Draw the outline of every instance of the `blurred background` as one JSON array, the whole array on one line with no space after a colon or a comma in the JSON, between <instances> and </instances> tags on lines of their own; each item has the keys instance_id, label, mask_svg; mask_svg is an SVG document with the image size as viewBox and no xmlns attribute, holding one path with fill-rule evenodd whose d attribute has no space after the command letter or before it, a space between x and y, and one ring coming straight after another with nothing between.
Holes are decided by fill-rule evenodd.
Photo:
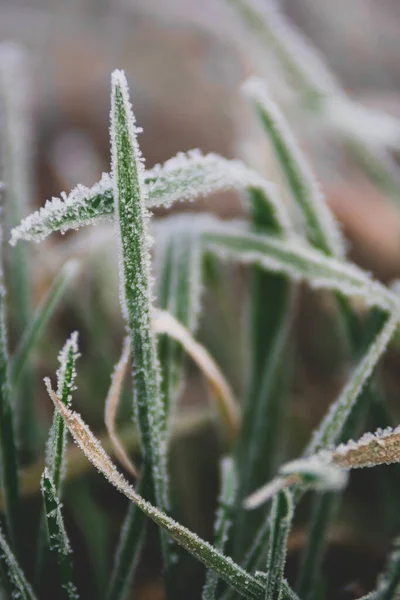
<instances>
[{"instance_id":1,"label":"blurred background","mask_svg":"<svg viewBox=\"0 0 400 600\"><path fill-rule=\"evenodd\" d=\"M178 153L195 148L245 160L284 188L271 150L239 86L253 72L266 78L272 96L286 113L348 238L350 258L388 284L400 276L400 188L381 184L362 168L345 142L314 112L305 110L288 77L271 50L257 39L227 1L215 0L0 0L0 42L16 42L26 51L27 97L31 128L33 193L25 209L27 213L64 189L67 193L78 183L92 186L109 167L109 106L110 72L115 68L125 69L139 126L143 127L140 143L148 168ZM67 294L34 358L37 369L35 379L44 442L53 411L40 383L43 376L55 373L57 354L70 330L80 330L82 355L74 403L99 435L103 430L103 406L113 366L119 355L123 331L118 298L116 261L111 226L103 225L65 236L54 236L38 247L29 247L34 304L38 303L64 262L71 257L81 258L82 266L73 293ZM288 0L280 3L283 12L320 51L348 96L369 109L376 109L400 119L400 3L394 0ZM354 598L368 590L382 565L391 538L400 528L400 517L393 490L393 470L382 468L373 473L360 473L354 477L331 537L326 566L333 598ZM343 383L349 366L330 341L335 335L329 315L329 296L303 290L301 294L292 339L297 358L288 424L291 432L286 450L288 458L297 454ZM77 557L78 588L93 598L106 582L126 502L89 468L83 467L67 484L65 504L68 525ZM194 432L179 435L170 452L173 480L186 525L210 538L218 484L216 459L223 451L223 442L207 420ZM240 399L243 391L245 358L239 330L245 311L246 272L226 267L226 287L218 297L207 291L199 337L217 360ZM159 559L149 539L132 598L162 598L159 583ZM186 210L208 210L227 218L242 215L242 203L234 193L205 198ZM182 405L197 410L208 406L205 386L195 367L189 362ZM400 416L398 397L398 352L394 348L385 362L385 390L395 413ZM32 512L37 512L40 502L38 491L39 462L27 466L24 481ZM304 540L305 505L290 541L289 575L295 569L297 553ZM399 154L400 132L389 125L390 159L395 168ZM131 420L131 396L127 388L120 411L121 427ZM354 112L355 127L368 130L368 118ZM201 589L202 569L192 567ZM95 588L89 588L88 568L94 575ZM11 330L11 346L15 344L19 331ZM386 425L375 418L369 426ZM382 131L378 120L376 137Z\"/></svg>"}]
</instances>

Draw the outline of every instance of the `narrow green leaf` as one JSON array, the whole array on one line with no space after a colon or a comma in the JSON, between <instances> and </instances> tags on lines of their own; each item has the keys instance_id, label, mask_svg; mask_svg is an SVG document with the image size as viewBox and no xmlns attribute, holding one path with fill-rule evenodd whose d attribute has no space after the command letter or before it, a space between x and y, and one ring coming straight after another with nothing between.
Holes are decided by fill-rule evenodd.
<instances>
[{"instance_id":1,"label":"narrow green leaf","mask_svg":"<svg viewBox=\"0 0 400 600\"><path fill-rule=\"evenodd\" d=\"M56 411L54 415L53 422L50 432L48 441L46 457L46 466L48 473L52 480L57 497L60 497L61 486L65 468L65 460L66 432L64 421L61 415ZM66 406L71 406L72 393L75 389L76 367L76 361L80 356L78 348L78 332L73 332L64 345L59 355L59 359L60 366L57 372L57 395Z\"/></svg>"},{"instance_id":2,"label":"narrow green leaf","mask_svg":"<svg viewBox=\"0 0 400 600\"><path fill-rule=\"evenodd\" d=\"M50 474L46 467L41 479L41 487L44 503L46 519L50 543L50 550L55 554L59 570L62 589L62 596L69 600L75 600L79 597L75 586L72 580L72 573L71 550L68 538L65 529L61 510L61 506L56 488Z\"/></svg>"},{"instance_id":3,"label":"narrow green leaf","mask_svg":"<svg viewBox=\"0 0 400 600\"><path fill-rule=\"evenodd\" d=\"M267 206L283 230L290 231L290 221L284 205L279 199L274 186L241 162L229 160L215 154L202 155L199 151L192 151L186 154L181 154L169 160L165 164L143 173L144 185L147 190L145 201L147 208L168 207L179 201L192 201L212 193L229 190L248 191L258 195ZM46 202L45 206L30 215L11 231L11 244L16 245L19 240L40 242L55 231L63 232L97 222L104 218L112 219L114 215L114 194L111 177L107 174L103 174L102 179L91 188L79 185L68 195L62 194L61 198L55 198Z\"/></svg>"},{"instance_id":4,"label":"narrow green leaf","mask_svg":"<svg viewBox=\"0 0 400 600\"><path fill-rule=\"evenodd\" d=\"M323 288L337 291L346 296L357 296L362 298L368 306L378 306L387 312L393 310L397 305L397 300L395 294L373 279L368 274L351 263L338 261L323 254L313 249L298 239L283 239L277 236L258 235L254 233L249 233L242 225L233 223L219 223L214 229L204 234L204 240L208 248L222 258L229 259L246 264L256 264L269 271L283 273L295 281L306 280L315 289Z\"/></svg>"},{"instance_id":5,"label":"narrow green leaf","mask_svg":"<svg viewBox=\"0 0 400 600\"><path fill-rule=\"evenodd\" d=\"M71 260L65 264L61 271L54 280L46 296L37 311L32 322L23 335L11 360L11 383L15 384L22 373L28 357L36 345L40 340L45 330L65 291L76 274L80 265L76 260Z\"/></svg>"},{"instance_id":6,"label":"narrow green leaf","mask_svg":"<svg viewBox=\"0 0 400 600\"><path fill-rule=\"evenodd\" d=\"M30 585L27 581L24 574L7 542L5 536L0 529L0 550L1 554L0 558L1 562L4 566L4 569L7 573L12 586L15 590L14 597L23 600L36 600L36 597Z\"/></svg>"},{"instance_id":7,"label":"narrow green leaf","mask_svg":"<svg viewBox=\"0 0 400 600\"><path fill-rule=\"evenodd\" d=\"M17 554L20 549L20 537L21 533L19 481L17 451L14 430L14 415L10 397L9 374L9 361L7 349L7 336L5 314L5 290L3 280L2 262L0 265L0 444L1 466L1 479L8 530L14 550ZM2 236L0 230L0 246Z\"/></svg>"},{"instance_id":8,"label":"narrow green leaf","mask_svg":"<svg viewBox=\"0 0 400 600\"><path fill-rule=\"evenodd\" d=\"M116 228L119 248L120 292L123 313L128 326L135 369L134 374L134 413L140 436L144 463L151 470L153 492L158 507L165 511L168 506L168 484L165 445L163 433L165 420L164 407L161 399L160 380L160 369L157 356L156 343L151 324L152 297L150 285L150 272L149 237L147 231L146 189L144 183L144 169L137 139L126 79L122 72L116 70L112 76L111 141ZM168 572L173 560L168 538L161 536L163 555L167 570L167 586L170 582Z\"/></svg>"},{"instance_id":9,"label":"narrow green leaf","mask_svg":"<svg viewBox=\"0 0 400 600\"><path fill-rule=\"evenodd\" d=\"M234 463L231 458L224 458L221 464L221 490L218 509L214 529L214 547L222 553L224 551L228 538L229 530L232 524L231 520L235 497L236 493L237 483ZM216 573L212 570L208 571L202 597L205 600L215 600L217 597L217 590L219 579Z\"/></svg>"},{"instance_id":10,"label":"narrow green leaf","mask_svg":"<svg viewBox=\"0 0 400 600\"><path fill-rule=\"evenodd\" d=\"M399 309L396 309L387 319L378 336L370 346L367 352L354 371L346 385L336 401L332 404L328 412L315 432L311 441L307 447L304 454L306 456L310 456L338 441L348 417L363 388L370 377L375 367L385 351L395 331L400 319Z\"/></svg>"},{"instance_id":11,"label":"narrow green leaf","mask_svg":"<svg viewBox=\"0 0 400 600\"><path fill-rule=\"evenodd\" d=\"M0 118L1 126L0 149L0 178L5 182L5 223L7 231L16 226L29 210L32 197L31 131L29 115L29 100L31 96L28 84L28 69L26 57L21 47L11 43L0 44ZM10 311L13 325L18 335L22 335L31 321L31 300L29 274L29 257L26 248L22 247L6 256L6 270L8 274L10 295L12 300ZM35 453L38 435L38 422L35 416L35 405L33 395L33 372L26 368L24 375L11 390L15 397L16 431L20 454L23 461L28 461Z\"/></svg>"},{"instance_id":12,"label":"narrow green leaf","mask_svg":"<svg viewBox=\"0 0 400 600\"><path fill-rule=\"evenodd\" d=\"M147 519L144 513L140 510L136 504L130 504L122 527L115 556L114 564L106 597L107 600L124 600L128 597L141 552L147 528ZM149 487L151 483L151 478L149 470L145 469L142 473L137 488L138 493L146 496L149 491Z\"/></svg>"},{"instance_id":13,"label":"narrow green leaf","mask_svg":"<svg viewBox=\"0 0 400 600\"><path fill-rule=\"evenodd\" d=\"M47 379L47 386L51 398L63 416L70 431L76 442L92 463L116 488L138 506L143 512L166 532L179 544L200 561L208 568L213 570L239 593L248 598L264 598L264 586L254 577L245 571L229 558L225 556L208 543L186 528L178 523L158 508L154 506L137 493L135 489L127 483L105 452L100 443L94 436L78 414L63 405L51 388Z\"/></svg>"},{"instance_id":14,"label":"narrow green leaf","mask_svg":"<svg viewBox=\"0 0 400 600\"><path fill-rule=\"evenodd\" d=\"M318 184L303 154L300 149L289 125L277 105L273 103L268 94L267 88L262 80L254 77L247 81L244 86L245 93L252 99L255 104L273 147L280 165L286 177L290 190L304 217L308 241L315 247L328 255L343 258L345 254L344 243L338 226L326 203Z\"/></svg>"},{"instance_id":15,"label":"narrow green leaf","mask_svg":"<svg viewBox=\"0 0 400 600\"><path fill-rule=\"evenodd\" d=\"M158 222L152 230L155 236L154 269L156 285L155 292L158 307L167 311L171 314L192 333L196 331L199 321L202 286L202 251L200 235L202 217L197 218L193 227L193 219L187 215L177 215ZM165 408L166 427L172 417L181 385L184 360L184 353L182 347L168 335L160 335L158 344L160 360L162 365L162 392Z\"/></svg>"},{"instance_id":16,"label":"narrow green leaf","mask_svg":"<svg viewBox=\"0 0 400 600\"><path fill-rule=\"evenodd\" d=\"M271 515L271 525L270 542L267 561L267 579L265 596L266 600L279 600L282 596L282 585L284 570L286 559L288 535L290 531L293 514L293 505L291 495L286 489L278 493L274 498Z\"/></svg>"}]
</instances>

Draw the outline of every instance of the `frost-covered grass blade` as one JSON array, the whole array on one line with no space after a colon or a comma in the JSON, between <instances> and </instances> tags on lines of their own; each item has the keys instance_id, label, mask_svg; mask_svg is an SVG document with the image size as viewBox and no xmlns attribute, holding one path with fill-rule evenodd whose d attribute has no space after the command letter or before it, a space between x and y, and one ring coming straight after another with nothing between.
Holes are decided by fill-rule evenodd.
<instances>
[{"instance_id":1,"label":"frost-covered grass blade","mask_svg":"<svg viewBox=\"0 0 400 600\"><path fill-rule=\"evenodd\" d=\"M199 560L208 568L214 571L240 594L248 598L264 598L264 586L254 577L245 571L229 558L225 556L208 543L175 521L159 509L151 504L136 492L134 488L128 484L107 455L97 439L93 435L80 416L66 407L52 390L48 388L52 400L63 416L70 431L76 442L96 468L122 493L139 507L143 512L166 532L179 544Z\"/></svg>"},{"instance_id":2,"label":"frost-covered grass blade","mask_svg":"<svg viewBox=\"0 0 400 600\"><path fill-rule=\"evenodd\" d=\"M224 458L221 464L221 489L219 503L214 529L214 545L217 550L224 552L232 522L231 522L237 488L237 481L234 463L231 458ZM218 577L214 571L208 571L202 597L205 600L215 600L217 597Z\"/></svg>"},{"instance_id":3,"label":"frost-covered grass blade","mask_svg":"<svg viewBox=\"0 0 400 600\"><path fill-rule=\"evenodd\" d=\"M254 77L246 82L243 89L255 104L258 112L271 142L280 165L285 175L294 199L298 205L304 218L307 235L310 244L328 255L342 259L345 254L344 243L338 226L326 203L318 184L300 149L291 129L277 105L270 99L266 86L263 81Z\"/></svg>"},{"instance_id":4,"label":"frost-covered grass blade","mask_svg":"<svg viewBox=\"0 0 400 600\"><path fill-rule=\"evenodd\" d=\"M229 259L249 265L256 264L269 271L282 273L296 281L306 280L314 289L328 289L339 292L344 295L361 297L368 306L377 306L388 312L394 309L398 302L394 294L378 282L372 279L369 274L349 262L342 262L326 256L310 247L299 238L287 239L271 235L261 235L250 232L239 223L216 223L215 227L204 233L204 241L207 247L223 259Z\"/></svg>"},{"instance_id":5,"label":"frost-covered grass blade","mask_svg":"<svg viewBox=\"0 0 400 600\"><path fill-rule=\"evenodd\" d=\"M293 505L290 492L285 490L279 492L274 499L271 515L271 527L267 565L266 593L265 596L266 600L279 600L282 596L282 585L287 549L287 544L293 513Z\"/></svg>"},{"instance_id":6,"label":"frost-covered grass blade","mask_svg":"<svg viewBox=\"0 0 400 600\"><path fill-rule=\"evenodd\" d=\"M71 550L68 538L65 529L61 510L61 506L57 491L53 481L47 469L45 469L41 481L41 486L45 510L46 520L50 545L50 549L55 555L59 570L62 591L61 596L67 600L75 600L79 597L75 586L72 580L72 573Z\"/></svg>"},{"instance_id":7,"label":"frost-covered grass blade","mask_svg":"<svg viewBox=\"0 0 400 600\"><path fill-rule=\"evenodd\" d=\"M279 200L274 186L240 161L228 160L215 154L202 155L199 151L194 150L186 154L181 154L143 174L144 184L147 190L146 198L144 198L147 208L168 207L179 201L193 201L209 194L228 190L247 191L251 194L256 194L269 208L284 231L290 231L290 221L284 206ZM11 243L14 247L19 240L40 242L54 232L59 231L64 232L97 222L104 218L112 219L114 215L114 192L110 175L104 173L101 180L91 188L79 185L67 196L66 194L46 202L45 206L24 219L11 233Z\"/></svg>"},{"instance_id":8,"label":"frost-covered grass blade","mask_svg":"<svg viewBox=\"0 0 400 600\"><path fill-rule=\"evenodd\" d=\"M11 584L13 591L13 597L23 600L36 600L36 597L31 586L28 582L17 560L8 544L3 532L0 529L0 558Z\"/></svg>"}]
</instances>

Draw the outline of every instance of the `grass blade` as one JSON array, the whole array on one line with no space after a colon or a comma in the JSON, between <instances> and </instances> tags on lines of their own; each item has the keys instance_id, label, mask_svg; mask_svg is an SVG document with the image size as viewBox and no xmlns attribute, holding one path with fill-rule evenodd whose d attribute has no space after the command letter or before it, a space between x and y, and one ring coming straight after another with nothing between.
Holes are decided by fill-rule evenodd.
<instances>
[{"instance_id":1,"label":"grass blade","mask_svg":"<svg viewBox=\"0 0 400 600\"><path fill-rule=\"evenodd\" d=\"M204 233L204 241L207 247L223 259L232 259L245 264L256 264L269 271L282 273L296 281L305 280L315 289L329 289L337 291L346 296L357 296L362 298L368 306L376 306L388 312L394 309L397 305L397 299L393 293L356 266L350 263L341 262L333 258L328 257L308 246L298 239L283 239L277 236L258 235L247 231L240 225L229 223L224 224L216 222L214 229Z\"/></svg>"},{"instance_id":2,"label":"grass blade","mask_svg":"<svg viewBox=\"0 0 400 600\"><path fill-rule=\"evenodd\" d=\"M50 550L55 553L63 592L62 596L69 600L77 600L78 596L76 588L72 581L72 573L71 550L68 538L65 529L61 510L61 506L56 488L52 479L47 469L45 469L41 481L41 486L44 503L48 532L50 543Z\"/></svg>"},{"instance_id":3,"label":"grass blade","mask_svg":"<svg viewBox=\"0 0 400 600\"><path fill-rule=\"evenodd\" d=\"M285 120L278 106L273 103L268 94L267 88L262 80L254 77L247 81L244 86L245 93L251 98L255 105L271 142L280 165L286 177L290 190L304 217L308 241L316 248L328 255L343 258L345 254L344 243L336 221L327 206L318 184L299 147L289 125Z\"/></svg>"},{"instance_id":4,"label":"grass blade","mask_svg":"<svg viewBox=\"0 0 400 600\"><path fill-rule=\"evenodd\" d=\"M144 184L147 190L145 201L147 208L168 207L178 201L193 201L210 193L229 190L248 191L257 195L269 208L284 230L291 230L290 221L283 203L279 199L274 186L241 162L228 160L214 154L203 155L198 151L193 151L186 154L182 154L151 170L143 173ZM40 242L54 232L59 231L63 232L86 225L95 223L104 218L112 219L114 215L114 194L111 177L107 174L103 174L102 179L91 188L78 186L67 196L66 194L46 202L45 206L30 215L12 230L10 243L15 246L19 240Z\"/></svg>"},{"instance_id":5,"label":"grass blade","mask_svg":"<svg viewBox=\"0 0 400 600\"><path fill-rule=\"evenodd\" d=\"M116 468L100 444L83 421L80 416L65 406L51 389L50 382L46 380L48 391L52 400L65 419L67 426L78 445L92 463L109 481L113 485L161 528L166 532L179 544L200 561L208 568L214 571L240 594L245 597L258 599L264 597L264 586L254 577L246 572L229 558L225 556L208 543L151 504L136 492L134 488L130 486Z\"/></svg>"},{"instance_id":6,"label":"grass blade","mask_svg":"<svg viewBox=\"0 0 400 600\"><path fill-rule=\"evenodd\" d=\"M377 588L371 595L371 600L395 600L398 596L400 589L400 540L396 539L394 543L394 548L389 557L385 571L379 578Z\"/></svg>"},{"instance_id":7,"label":"grass blade","mask_svg":"<svg viewBox=\"0 0 400 600\"><path fill-rule=\"evenodd\" d=\"M139 559L145 537L147 526L147 519L144 513L140 510L136 504L130 504L121 531L112 572L106 596L106 600L124 600L128 597ZM150 490L151 478L149 471L145 468L141 475L137 488L138 494L147 496Z\"/></svg>"},{"instance_id":8,"label":"grass blade","mask_svg":"<svg viewBox=\"0 0 400 600\"><path fill-rule=\"evenodd\" d=\"M9 578L12 586L15 590L14 597L19 598L22 600L36 600L36 597L21 568L11 549L8 544L4 535L0 529L0 548L1 554L0 559Z\"/></svg>"},{"instance_id":9,"label":"grass blade","mask_svg":"<svg viewBox=\"0 0 400 600\"><path fill-rule=\"evenodd\" d=\"M36 345L40 340L45 330L65 291L68 287L71 281L76 275L80 264L76 260L71 260L65 265L52 284L46 296L37 311L32 322L22 337L14 354L11 360L11 384L14 385L18 380L25 366L28 357Z\"/></svg>"},{"instance_id":10,"label":"grass blade","mask_svg":"<svg viewBox=\"0 0 400 600\"><path fill-rule=\"evenodd\" d=\"M31 189L31 163L30 158L31 134L28 113L28 100L31 96L27 85L28 77L27 60L21 47L10 43L5 43L0 46L0 114L2 125L0 168L0 176L6 185L5 192L5 220L7 231L14 227L30 209ZM6 257L6 267L8 274L10 294L12 299L11 318L18 335L22 335L31 321L31 300L29 274L29 260L27 249L21 247ZM24 375L12 389L13 396L15 395L16 430L20 454L23 461L27 461L35 454L38 438L38 433L33 394L33 372L27 368Z\"/></svg>"},{"instance_id":11,"label":"grass blade","mask_svg":"<svg viewBox=\"0 0 400 600\"><path fill-rule=\"evenodd\" d=\"M151 473L153 493L158 506L165 511L168 505L168 496L165 445L163 433L165 418L160 388L160 370L157 355L155 338L151 324L152 296L150 286L150 271L149 238L146 230L148 217L145 206L147 194L144 184L144 169L138 144L125 76L121 71L115 71L112 76L111 139L116 226L119 247L120 293L123 313L128 326L132 356L135 364L134 381L134 408L136 421L140 435L144 463ZM163 554L168 576L168 570L172 563L169 540L162 534L161 538Z\"/></svg>"},{"instance_id":12,"label":"grass blade","mask_svg":"<svg viewBox=\"0 0 400 600\"><path fill-rule=\"evenodd\" d=\"M348 417L353 408L356 401L378 362L385 351L394 333L399 322L400 316L398 308L389 316L377 337L369 347L368 351L358 365L338 398L331 406L327 414L315 432L311 441L307 447L304 454L306 456L310 456L331 445L338 441Z\"/></svg>"},{"instance_id":13,"label":"grass blade","mask_svg":"<svg viewBox=\"0 0 400 600\"><path fill-rule=\"evenodd\" d=\"M18 466L17 451L14 430L14 415L10 397L9 374L9 361L7 349L7 338L5 312L5 296L6 292L4 286L2 264L0 264L0 443L2 487L8 531L14 550L18 554L20 547L20 499ZM0 246L2 236L0 231Z\"/></svg>"},{"instance_id":14,"label":"grass blade","mask_svg":"<svg viewBox=\"0 0 400 600\"><path fill-rule=\"evenodd\" d=\"M224 458L221 464L221 491L214 529L214 545L217 550L224 552L231 524L232 513L236 494L237 483L234 462L229 458ZM216 573L212 571L208 571L202 597L203 600L215 600L217 597L217 590L219 579Z\"/></svg>"},{"instance_id":15,"label":"grass blade","mask_svg":"<svg viewBox=\"0 0 400 600\"><path fill-rule=\"evenodd\" d=\"M159 308L171 314L193 334L197 329L201 308L202 278L202 250L199 229L186 214L164 219L160 222L156 223L154 229L155 241L155 252L154 267L156 286L156 295ZM160 360L162 365L162 393L165 407L166 427L173 416L181 385L184 359L184 355L182 347L168 335L160 335L158 343Z\"/></svg>"},{"instance_id":16,"label":"grass blade","mask_svg":"<svg viewBox=\"0 0 400 600\"><path fill-rule=\"evenodd\" d=\"M286 489L278 493L274 498L271 515L271 525L270 542L267 561L267 578L265 600L279 600L282 596L282 586L285 562L286 563L287 543L293 515L293 505L291 495Z\"/></svg>"}]
</instances>

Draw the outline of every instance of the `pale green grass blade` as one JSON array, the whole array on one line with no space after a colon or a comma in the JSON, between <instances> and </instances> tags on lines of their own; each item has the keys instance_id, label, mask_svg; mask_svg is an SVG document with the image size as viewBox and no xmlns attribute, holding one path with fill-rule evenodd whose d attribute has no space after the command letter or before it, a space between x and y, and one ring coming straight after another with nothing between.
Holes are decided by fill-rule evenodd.
<instances>
[{"instance_id":1,"label":"pale green grass blade","mask_svg":"<svg viewBox=\"0 0 400 600\"><path fill-rule=\"evenodd\" d=\"M51 388L47 379L47 388L53 401L65 419L67 426L78 445L97 469L122 493L138 506L138 508L174 539L178 543L208 568L214 571L240 594L247 598L264 598L264 586L254 577L245 571L229 558L225 556L208 543L186 528L178 523L158 508L154 506L137 493L133 487L129 485L113 464L98 441L93 435L81 417L63 405Z\"/></svg>"},{"instance_id":2,"label":"pale green grass blade","mask_svg":"<svg viewBox=\"0 0 400 600\"><path fill-rule=\"evenodd\" d=\"M252 32L265 44L274 51L284 68L291 78L293 82L303 93L307 102L313 107L317 106L328 97L337 93L340 88L333 74L329 71L323 58L311 47L294 27L288 23L274 2L270 0L263 2L259 0L227 0L233 6Z\"/></svg>"},{"instance_id":3,"label":"pale green grass blade","mask_svg":"<svg viewBox=\"0 0 400 600\"><path fill-rule=\"evenodd\" d=\"M370 275L351 263L339 261L333 258L328 257L310 247L297 238L285 239L278 236L268 235L260 235L246 231L244 227L234 223L216 223L215 227L204 234L204 240L208 248L214 252L223 259L228 259L250 265L255 264L269 271L282 273L295 281L305 280L315 289L328 289L339 292L346 296L357 296L362 298L368 306L376 306L388 312L394 309L397 305L397 300L394 294L378 282L372 279Z\"/></svg>"},{"instance_id":4,"label":"pale green grass blade","mask_svg":"<svg viewBox=\"0 0 400 600\"><path fill-rule=\"evenodd\" d=\"M79 267L79 263L74 260L70 260L62 269L53 282L47 294L42 303L38 308L33 321L28 327L26 332L22 337L11 360L11 384L14 385L18 380L25 366L28 357L40 340L48 324L68 287L77 274Z\"/></svg>"},{"instance_id":5,"label":"pale green grass blade","mask_svg":"<svg viewBox=\"0 0 400 600\"><path fill-rule=\"evenodd\" d=\"M5 536L0 529L0 559L9 578L11 584L14 589L13 597L18 598L21 600L36 600L36 597L19 564L7 542Z\"/></svg>"},{"instance_id":6,"label":"pale green grass blade","mask_svg":"<svg viewBox=\"0 0 400 600\"><path fill-rule=\"evenodd\" d=\"M27 57L20 46L10 43L2 43L0 47L0 178L5 182L5 222L7 233L29 212L32 198L31 131L29 115L29 100L31 96L29 86ZM5 260L11 298L10 313L14 327L20 337L27 328L31 320L31 301L29 269L29 258L27 249L22 247L9 254ZM33 373L29 367L24 375L12 389L12 394L15 398L16 430L20 454L23 461L29 460L35 452L37 445L38 432L33 393Z\"/></svg>"},{"instance_id":7,"label":"pale green grass blade","mask_svg":"<svg viewBox=\"0 0 400 600\"><path fill-rule=\"evenodd\" d=\"M41 486L44 503L47 526L50 544L50 549L55 555L59 570L60 579L62 590L61 596L67 600L75 600L79 597L75 586L72 580L72 570L71 551L70 544L65 529L61 510L61 506L57 491L49 472L45 469L41 481Z\"/></svg>"},{"instance_id":8,"label":"pale green grass blade","mask_svg":"<svg viewBox=\"0 0 400 600\"><path fill-rule=\"evenodd\" d=\"M131 343L131 351L135 366L134 377L134 413L140 435L144 465L151 470L152 482L152 491L158 507L165 511L168 506L168 485L164 432L165 415L160 386L160 369L157 356L156 341L151 324L152 298L150 272L149 237L147 231L146 189L144 183L144 169L137 140L133 114L131 108L126 80L123 72L115 71L112 76L111 141L116 227L119 248L120 294L123 313L128 326ZM168 586L173 584L168 573L173 561L169 539L162 533L161 538L164 561L166 566L166 581Z\"/></svg>"},{"instance_id":9,"label":"pale green grass blade","mask_svg":"<svg viewBox=\"0 0 400 600\"><path fill-rule=\"evenodd\" d=\"M193 227L193 218L186 215L179 215L164 219L156 224L152 231L155 237L154 266L155 282L155 292L158 307L169 312L193 334L197 329L201 308L202 278L202 249L200 235L202 218L200 214L196 219ZM165 409L165 426L167 427L174 412L180 389L184 362L184 353L182 347L168 335L161 335L158 342L159 354L162 366L162 392Z\"/></svg>"},{"instance_id":10,"label":"pale green grass blade","mask_svg":"<svg viewBox=\"0 0 400 600\"><path fill-rule=\"evenodd\" d=\"M282 596L282 585L287 549L287 543L293 515L293 504L290 492L285 490L278 493L274 498L271 515L271 527L269 547L267 562L267 572L266 592L265 596L266 600L279 600Z\"/></svg>"},{"instance_id":11,"label":"pale green grass blade","mask_svg":"<svg viewBox=\"0 0 400 600\"><path fill-rule=\"evenodd\" d=\"M7 336L5 312L5 298L6 292L4 286L2 265L0 262L0 443L1 465L1 482L5 505L5 511L9 535L15 552L18 554L20 549L21 533L19 478L17 451L14 429L14 413L10 397L9 374L9 360L7 348ZM2 237L0 232L0 246Z\"/></svg>"},{"instance_id":12,"label":"pale green grass blade","mask_svg":"<svg viewBox=\"0 0 400 600\"><path fill-rule=\"evenodd\" d=\"M203 155L196 150L171 159L164 164L144 173L143 176L147 191L145 201L147 208L168 207L179 201L193 201L208 194L230 190L245 191L256 194L268 206L276 221L280 223L283 231L291 230L290 222L285 206L279 199L274 186L241 162L229 160L215 154ZM114 215L114 195L111 178L108 174L103 174L102 179L90 189L79 185L69 194L46 202L45 206L24 219L11 233L11 244L16 245L19 240L40 242L52 233L58 231L63 232L97 222L104 218L112 219Z\"/></svg>"},{"instance_id":13,"label":"pale green grass blade","mask_svg":"<svg viewBox=\"0 0 400 600\"><path fill-rule=\"evenodd\" d=\"M219 506L214 527L214 547L222 553L224 552L232 522L231 522L236 492L237 484L235 468L233 461L229 458L224 458L221 464L221 490L219 502ZM214 571L208 571L202 596L203 600L216 600L217 596L217 590L219 579L217 575Z\"/></svg>"},{"instance_id":14,"label":"pale green grass blade","mask_svg":"<svg viewBox=\"0 0 400 600\"><path fill-rule=\"evenodd\" d=\"M338 398L331 406L328 412L315 432L310 443L307 447L304 453L305 456L310 456L338 441L348 418L363 388L366 384L378 362L381 358L393 336L400 319L399 309L396 309L387 319L382 329L355 370Z\"/></svg>"},{"instance_id":15,"label":"pale green grass blade","mask_svg":"<svg viewBox=\"0 0 400 600\"><path fill-rule=\"evenodd\" d=\"M254 103L271 142L294 199L298 205L304 218L307 235L310 244L327 254L339 258L343 258L345 254L344 242L337 224L327 205L319 186L295 138L289 125L277 105L270 99L266 85L262 80L254 77L247 81L244 86L244 90Z\"/></svg>"}]
</instances>

